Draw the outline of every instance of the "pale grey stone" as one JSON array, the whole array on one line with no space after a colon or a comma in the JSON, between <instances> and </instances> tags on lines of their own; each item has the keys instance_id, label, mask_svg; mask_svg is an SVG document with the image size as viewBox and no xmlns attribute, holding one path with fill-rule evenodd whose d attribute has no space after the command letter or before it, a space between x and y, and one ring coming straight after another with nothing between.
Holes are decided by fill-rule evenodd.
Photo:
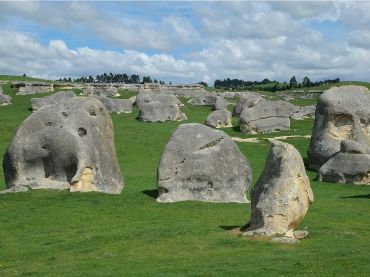
<instances>
[{"instance_id":1,"label":"pale grey stone","mask_svg":"<svg viewBox=\"0 0 370 277\"><path fill-rule=\"evenodd\" d=\"M157 184L159 197L158 195L157 201L162 202L172 202L190 200L194 200L212 202L237 202L244 203L247 201L245 194L251 184L252 178L252 172L249 163L229 136L225 133L197 123L181 124L173 133L163 152L158 168Z\"/></svg>"}]
</instances>

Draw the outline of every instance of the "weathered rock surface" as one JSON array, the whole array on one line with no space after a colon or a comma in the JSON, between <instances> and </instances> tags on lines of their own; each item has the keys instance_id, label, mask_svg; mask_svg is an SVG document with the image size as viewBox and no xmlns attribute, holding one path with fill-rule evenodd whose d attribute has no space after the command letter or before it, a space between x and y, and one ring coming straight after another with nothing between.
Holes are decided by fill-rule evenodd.
<instances>
[{"instance_id":1,"label":"weathered rock surface","mask_svg":"<svg viewBox=\"0 0 370 277\"><path fill-rule=\"evenodd\" d=\"M12 97L8 95L4 94L2 89L0 85L0 106L4 106L11 105L11 103Z\"/></svg>"},{"instance_id":2,"label":"weathered rock surface","mask_svg":"<svg viewBox=\"0 0 370 277\"><path fill-rule=\"evenodd\" d=\"M213 202L247 202L245 194L251 183L252 179L252 172L248 162L236 145L226 133L200 124L193 123L180 125L175 131L164 149L158 168L157 184L159 197L158 195L157 201L162 202L172 202L190 200L195 200Z\"/></svg>"},{"instance_id":3,"label":"weathered rock surface","mask_svg":"<svg viewBox=\"0 0 370 277\"><path fill-rule=\"evenodd\" d=\"M226 110L218 110L211 112L207 117L204 123L208 126L215 128L219 128L232 127L232 121L231 123L232 117L232 115L230 111Z\"/></svg>"},{"instance_id":4,"label":"weathered rock surface","mask_svg":"<svg viewBox=\"0 0 370 277\"><path fill-rule=\"evenodd\" d=\"M180 121L186 119L186 115L181 112L180 107L181 103L176 96L168 94L142 93L139 93L136 99L136 103L139 108L139 120L146 122L155 122L176 121Z\"/></svg>"},{"instance_id":5,"label":"weathered rock surface","mask_svg":"<svg viewBox=\"0 0 370 277\"><path fill-rule=\"evenodd\" d=\"M214 107L218 98L218 96L214 94L202 94L204 95L200 95L193 98L188 101L191 105L200 106L210 106Z\"/></svg>"},{"instance_id":6,"label":"weathered rock surface","mask_svg":"<svg viewBox=\"0 0 370 277\"><path fill-rule=\"evenodd\" d=\"M303 106L299 107L299 110L292 115L292 118L297 120L301 120L307 118L315 118L315 114L316 106L312 106L314 105L310 106Z\"/></svg>"},{"instance_id":7,"label":"weathered rock surface","mask_svg":"<svg viewBox=\"0 0 370 277\"><path fill-rule=\"evenodd\" d=\"M73 91L61 91L52 95L41 98L33 98L30 100L31 108L34 112L35 111L46 105L54 105L59 103L63 103L68 99L73 97L77 97Z\"/></svg>"},{"instance_id":8,"label":"weathered rock surface","mask_svg":"<svg viewBox=\"0 0 370 277\"><path fill-rule=\"evenodd\" d=\"M189 98L191 97L195 97L199 95L206 94L207 92L201 84L189 84L167 85L161 85L157 83L145 83L143 87L138 92L149 93L170 94L178 96L181 96Z\"/></svg>"},{"instance_id":9,"label":"weathered rock surface","mask_svg":"<svg viewBox=\"0 0 370 277\"><path fill-rule=\"evenodd\" d=\"M245 107L242 111L239 118L240 130L244 133L248 133L252 134L268 132L288 130L290 129L290 118L293 113L297 111L297 107L288 102L280 101L268 101L264 100L259 102L255 105L250 108Z\"/></svg>"},{"instance_id":10,"label":"weathered rock surface","mask_svg":"<svg viewBox=\"0 0 370 277\"><path fill-rule=\"evenodd\" d=\"M241 94L233 110L233 115L238 116L240 116L241 113L244 108L250 108L258 104L259 102L263 100L263 98L260 94L248 92Z\"/></svg>"},{"instance_id":11,"label":"weathered rock surface","mask_svg":"<svg viewBox=\"0 0 370 277\"><path fill-rule=\"evenodd\" d=\"M341 150L335 154L323 165L320 168L318 177L320 181L340 183L368 184L370 184L370 155L366 153L366 149L362 147L362 145L354 141L350 140L343 140L341 143Z\"/></svg>"},{"instance_id":12,"label":"weathered rock surface","mask_svg":"<svg viewBox=\"0 0 370 277\"><path fill-rule=\"evenodd\" d=\"M302 157L299 153L292 145L278 141L274 141L268 155L263 172L253 189L251 193L251 202L252 212L250 221L247 225L245 235L253 235L257 234L266 236L281 235L295 239L294 230L304 218L309 207L313 201L313 193L310 187L309 179L306 174Z\"/></svg>"},{"instance_id":13,"label":"weathered rock surface","mask_svg":"<svg viewBox=\"0 0 370 277\"><path fill-rule=\"evenodd\" d=\"M120 96L120 95L117 88L113 86L107 86L99 85L93 86L91 85L84 88L83 87L82 94L84 96L96 96L115 97Z\"/></svg>"},{"instance_id":14,"label":"weathered rock surface","mask_svg":"<svg viewBox=\"0 0 370 277\"><path fill-rule=\"evenodd\" d=\"M32 114L21 124L6 151L3 161L6 188L17 191L16 187L20 187L36 189L68 189L72 191L98 191L108 193L120 193L123 187L123 180L115 153L112 121L103 104L95 98L77 97L68 99L63 103L44 106Z\"/></svg>"},{"instance_id":15,"label":"weathered rock surface","mask_svg":"<svg viewBox=\"0 0 370 277\"><path fill-rule=\"evenodd\" d=\"M44 93L53 92L54 90L54 88L52 84L44 83L20 83L18 84L13 84L14 87L19 87L19 91L15 94L18 95L24 95L40 93Z\"/></svg>"},{"instance_id":16,"label":"weathered rock surface","mask_svg":"<svg viewBox=\"0 0 370 277\"><path fill-rule=\"evenodd\" d=\"M133 104L131 100L129 99L116 99L110 98L103 96L94 96L94 98L96 98L100 100L105 106L108 111L108 112L113 113L119 113L117 114L124 113L130 113L132 112Z\"/></svg>"},{"instance_id":17,"label":"weathered rock surface","mask_svg":"<svg viewBox=\"0 0 370 277\"><path fill-rule=\"evenodd\" d=\"M362 148L369 152L370 140L370 92L366 87L358 86L343 86L339 87L333 87L323 93L319 98L316 110L314 125L310 144L308 152L309 163L309 167L318 171L323 164L336 153L340 151L340 145L342 140L353 140L360 144Z\"/></svg>"},{"instance_id":18,"label":"weathered rock surface","mask_svg":"<svg viewBox=\"0 0 370 277\"><path fill-rule=\"evenodd\" d=\"M217 98L213 108L215 111L218 110L226 110L229 104L229 102L222 96L217 96Z\"/></svg>"}]
</instances>

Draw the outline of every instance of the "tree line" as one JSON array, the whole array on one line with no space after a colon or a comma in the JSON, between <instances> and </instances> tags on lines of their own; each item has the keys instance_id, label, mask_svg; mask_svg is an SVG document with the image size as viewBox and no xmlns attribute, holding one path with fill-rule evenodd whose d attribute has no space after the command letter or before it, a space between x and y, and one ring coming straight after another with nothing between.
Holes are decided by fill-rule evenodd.
<instances>
[{"instance_id":1,"label":"tree line","mask_svg":"<svg viewBox=\"0 0 370 277\"><path fill-rule=\"evenodd\" d=\"M133 74L129 75L125 73L121 74L115 74L111 73L107 74L108 73L104 73L99 75L99 74L94 77L93 76L74 78L76 79L69 78L63 77L65 78L60 78L59 81L67 82L71 82L94 83L125 83L129 84L158 83L164 86L165 82L165 81L154 79L153 79L149 76L143 76L143 78L142 78L137 74Z\"/></svg>"},{"instance_id":2,"label":"tree line","mask_svg":"<svg viewBox=\"0 0 370 277\"><path fill-rule=\"evenodd\" d=\"M236 79L232 79L228 78L223 80L215 80L214 85L215 89L230 90L242 90L246 89L255 90L276 91L280 91L289 89L300 88L307 88L316 86L320 86L328 84L337 83L341 80L338 78L312 82L307 76L304 77L301 83L298 82L295 76L292 76L289 82L280 82L273 80L273 81L266 78L261 81L247 81Z\"/></svg>"}]
</instances>

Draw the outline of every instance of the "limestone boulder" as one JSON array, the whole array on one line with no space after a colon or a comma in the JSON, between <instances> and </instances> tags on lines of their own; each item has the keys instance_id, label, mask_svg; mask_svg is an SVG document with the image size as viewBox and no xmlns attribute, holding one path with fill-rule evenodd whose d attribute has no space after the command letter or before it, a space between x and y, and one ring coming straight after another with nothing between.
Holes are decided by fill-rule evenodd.
<instances>
[{"instance_id":1,"label":"limestone boulder","mask_svg":"<svg viewBox=\"0 0 370 277\"><path fill-rule=\"evenodd\" d=\"M176 129L164 149L158 168L157 182L158 190L158 196L157 201L162 202L173 202L189 200L194 200L212 202L234 202L245 203L247 200L245 194L251 183L252 179L252 173L251 168L247 160L237 146L227 134L222 131L213 129L204 125L194 123L189 124L182 124Z\"/></svg>"},{"instance_id":2,"label":"limestone boulder","mask_svg":"<svg viewBox=\"0 0 370 277\"><path fill-rule=\"evenodd\" d=\"M112 97L116 97L120 96L120 95L117 88L113 86L106 86L98 85L94 86L90 85L83 88L82 93L83 96L99 96Z\"/></svg>"},{"instance_id":3,"label":"limestone boulder","mask_svg":"<svg viewBox=\"0 0 370 277\"><path fill-rule=\"evenodd\" d=\"M222 96L217 96L217 98L214 105L213 109L216 111L217 110L226 110L229 104L229 102Z\"/></svg>"},{"instance_id":4,"label":"limestone boulder","mask_svg":"<svg viewBox=\"0 0 370 277\"><path fill-rule=\"evenodd\" d=\"M232 115L230 111L223 109L225 110L217 110L210 113L207 117L205 121L205 124L208 126L215 128L221 128L232 127Z\"/></svg>"},{"instance_id":5,"label":"limestone boulder","mask_svg":"<svg viewBox=\"0 0 370 277\"><path fill-rule=\"evenodd\" d=\"M243 133L247 133L252 134L270 132L288 130L290 129L290 117L297 111L297 107L288 102L282 101L268 101L264 100L249 108L245 107L242 111L240 115L239 121L240 129Z\"/></svg>"},{"instance_id":6,"label":"limestone boulder","mask_svg":"<svg viewBox=\"0 0 370 277\"><path fill-rule=\"evenodd\" d=\"M119 113L117 114L124 113L130 113L132 112L133 104L131 100L129 99L118 99L110 98L103 96L94 96L94 98L96 98L102 102L105 106L108 111L108 112L113 113Z\"/></svg>"},{"instance_id":7,"label":"limestone boulder","mask_svg":"<svg viewBox=\"0 0 370 277\"><path fill-rule=\"evenodd\" d=\"M185 98L195 97L201 95L208 93L207 92L201 84L185 84L167 85L163 85L156 83L145 83L141 89L138 92L149 93L170 94L178 96L187 97Z\"/></svg>"},{"instance_id":8,"label":"limestone boulder","mask_svg":"<svg viewBox=\"0 0 370 277\"><path fill-rule=\"evenodd\" d=\"M333 87L323 93L319 98L316 110L314 124L308 154L310 168L318 171L322 165L326 163L334 154L340 151L340 145L343 140L353 140L360 144L365 151L369 154L370 138L370 92L366 87L358 86L342 86L340 87Z\"/></svg>"},{"instance_id":9,"label":"limestone boulder","mask_svg":"<svg viewBox=\"0 0 370 277\"><path fill-rule=\"evenodd\" d=\"M261 101L263 100L263 98L260 94L248 92L241 94L233 110L233 115L236 116L240 116L241 113L244 108L250 108L256 105Z\"/></svg>"},{"instance_id":10,"label":"limestone boulder","mask_svg":"<svg viewBox=\"0 0 370 277\"><path fill-rule=\"evenodd\" d=\"M263 172L258 180L251 193L251 207L252 211L251 218L246 227L245 235L259 235L268 236L281 235L295 239L294 230L304 218L314 198L313 193L310 187L310 183L305 170L303 160L300 154L292 145L278 141L274 141L268 155Z\"/></svg>"},{"instance_id":11,"label":"limestone boulder","mask_svg":"<svg viewBox=\"0 0 370 277\"><path fill-rule=\"evenodd\" d=\"M176 96L167 94L144 93L140 93L136 99L136 102L139 108L139 115L138 119L145 122L154 122L177 121L186 120L186 115L182 113L180 109L181 103Z\"/></svg>"},{"instance_id":12,"label":"limestone boulder","mask_svg":"<svg viewBox=\"0 0 370 277\"><path fill-rule=\"evenodd\" d=\"M19 83L18 85L14 85L14 87L18 87L19 89L16 95L25 95L41 93L46 93L53 92L54 90L54 88L52 84L46 83Z\"/></svg>"},{"instance_id":13,"label":"limestone boulder","mask_svg":"<svg viewBox=\"0 0 370 277\"><path fill-rule=\"evenodd\" d=\"M303 106L299 107L299 110L293 114L291 118L295 119L296 120L301 120L307 118L315 118L315 114L316 106L312 105L310 106Z\"/></svg>"},{"instance_id":14,"label":"limestone boulder","mask_svg":"<svg viewBox=\"0 0 370 277\"><path fill-rule=\"evenodd\" d=\"M189 100L188 103L195 106L210 106L214 107L218 98L218 96L214 94L204 94L195 97Z\"/></svg>"},{"instance_id":15,"label":"limestone boulder","mask_svg":"<svg viewBox=\"0 0 370 277\"><path fill-rule=\"evenodd\" d=\"M343 140L341 143L341 150L335 154L323 165L320 168L318 178L321 181L339 183L346 183L363 184L370 185L370 155L366 153L367 151L362 145L354 141L350 140Z\"/></svg>"},{"instance_id":16,"label":"limestone boulder","mask_svg":"<svg viewBox=\"0 0 370 277\"><path fill-rule=\"evenodd\" d=\"M76 97L75 93L72 91L61 91L51 95L41 98L33 98L30 100L31 108L34 112L35 111L46 105L54 105L59 103L63 103L68 99L75 97Z\"/></svg>"},{"instance_id":17,"label":"limestone boulder","mask_svg":"<svg viewBox=\"0 0 370 277\"><path fill-rule=\"evenodd\" d=\"M83 97L72 97L61 103L44 106L33 113L21 124L6 151L3 161L3 166L6 184L6 188L12 191L20 191L16 187L39 189L67 189L72 192L77 191L85 192L90 191L97 191L107 193L120 193L123 187L123 180L115 153L113 127L109 114L103 104L95 98Z\"/></svg>"}]
</instances>

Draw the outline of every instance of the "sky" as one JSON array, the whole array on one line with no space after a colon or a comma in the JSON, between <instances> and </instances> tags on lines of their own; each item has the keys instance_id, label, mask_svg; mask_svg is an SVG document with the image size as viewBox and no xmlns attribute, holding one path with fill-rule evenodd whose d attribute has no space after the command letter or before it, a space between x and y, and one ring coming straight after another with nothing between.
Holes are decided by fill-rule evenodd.
<instances>
[{"instance_id":1,"label":"sky","mask_svg":"<svg viewBox=\"0 0 370 277\"><path fill-rule=\"evenodd\" d=\"M300 82L306 75L312 80L332 79L370 81L370 2L341 1L337 2L313 1L234 2L208 1L148 1L134 1L102 2L94 1L36 2L0 1L0 74L23 75L53 79L64 77L94 76L105 72L137 74L175 83L193 83L203 81L212 84L215 79L236 78L247 80L261 80L265 78L287 82L294 74Z\"/></svg>"}]
</instances>

